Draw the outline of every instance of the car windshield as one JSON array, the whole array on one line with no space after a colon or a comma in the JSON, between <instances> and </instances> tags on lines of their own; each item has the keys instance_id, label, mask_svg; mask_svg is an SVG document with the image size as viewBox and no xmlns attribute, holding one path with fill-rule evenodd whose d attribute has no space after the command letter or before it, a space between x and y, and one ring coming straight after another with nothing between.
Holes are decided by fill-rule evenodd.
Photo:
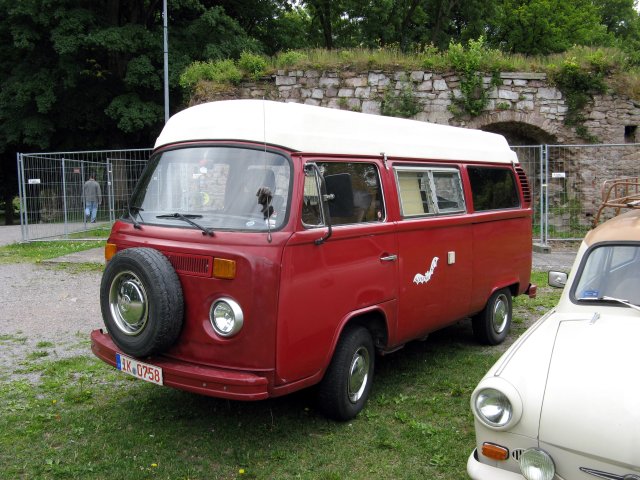
<instances>
[{"instance_id":1,"label":"car windshield","mask_svg":"<svg viewBox=\"0 0 640 480\"><path fill-rule=\"evenodd\" d=\"M574 300L605 300L620 299L636 305L640 305L640 245L634 244L615 245L607 244L592 249L588 254L573 292Z\"/></svg>"},{"instance_id":2,"label":"car windshield","mask_svg":"<svg viewBox=\"0 0 640 480\"><path fill-rule=\"evenodd\" d=\"M136 223L178 226L202 229L206 233L222 230L253 231L276 230L282 226L286 217L290 185L290 163L286 156L258 149L212 146L184 148L166 151L152 158L132 197L129 215Z\"/></svg>"}]
</instances>

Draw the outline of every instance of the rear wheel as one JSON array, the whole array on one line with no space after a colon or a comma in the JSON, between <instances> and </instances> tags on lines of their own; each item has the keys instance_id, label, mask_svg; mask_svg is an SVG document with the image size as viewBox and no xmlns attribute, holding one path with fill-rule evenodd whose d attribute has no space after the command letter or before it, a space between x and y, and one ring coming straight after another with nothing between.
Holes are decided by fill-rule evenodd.
<instances>
[{"instance_id":1,"label":"rear wheel","mask_svg":"<svg viewBox=\"0 0 640 480\"><path fill-rule=\"evenodd\" d=\"M336 420L345 421L354 418L363 408L368 398L372 386L375 354L373 342L371 335L367 329L361 326L355 326L346 328L339 341L331 363L319 387L319 407L325 415Z\"/></svg>"},{"instance_id":2,"label":"rear wheel","mask_svg":"<svg viewBox=\"0 0 640 480\"><path fill-rule=\"evenodd\" d=\"M512 318L512 299L510 290L506 288L494 292L488 301L483 311L473 317L472 324L474 335L480 343L491 345L496 345L502 343L506 338L511 326Z\"/></svg>"}]
</instances>

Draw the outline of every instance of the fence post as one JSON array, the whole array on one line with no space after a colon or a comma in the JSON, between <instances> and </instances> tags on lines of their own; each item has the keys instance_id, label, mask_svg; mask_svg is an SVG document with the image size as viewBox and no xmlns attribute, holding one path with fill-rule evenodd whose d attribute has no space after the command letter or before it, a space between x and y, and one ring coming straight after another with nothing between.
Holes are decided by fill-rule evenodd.
<instances>
[{"instance_id":1,"label":"fence post","mask_svg":"<svg viewBox=\"0 0 640 480\"><path fill-rule=\"evenodd\" d=\"M109 216L110 222L112 225L115 221L115 198L113 176L111 158L106 158L107 176L108 201L109 209Z\"/></svg>"},{"instance_id":2,"label":"fence post","mask_svg":"<svg viewBox=\"0 0 640 480\"><path fill-rule=\"evenodd\" d=\"M67 237L68 235L68 220L67 209L66 186L66 181L65 162L65 158L63 157L61 158L62 176L63 200L64 222L64 236Z\"/></svg>"},{"instance_id":3,"label":"fence post","mask_svg":"<svg viewBox=\"0 0 640 480\"><path fill-rule=\"evenodd\" d=\"M29 241L28 234L28 227L27 204L26 192L25 191L26 186L24 174L23 156L21 153L17 153L17 168L19 188L20 208L21 233L23 242Z\"/></svg>"},{"instance_id":4,"label":"fence post","mask_svg":"<svg viewBox=\"0 0 640 480\"><path fill-rule=\"evenodd\" d=\"M540 183L541 187L540 198L540 221L541 225L540 230L540 238L541 246L545 249L548 245L548 223L549 217L548 202L549 198L548 185L548 169L549 165L548 144L541 145L540 156Z\"/></svg>"}]
</instances>

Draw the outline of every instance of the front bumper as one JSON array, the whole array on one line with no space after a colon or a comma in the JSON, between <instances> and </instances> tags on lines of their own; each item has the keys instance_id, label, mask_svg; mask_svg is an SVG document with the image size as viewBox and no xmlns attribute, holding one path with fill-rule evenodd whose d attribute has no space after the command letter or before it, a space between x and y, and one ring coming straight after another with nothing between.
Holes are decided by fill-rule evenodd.
<instances>
[{"instance_id":1,"label":"front bumper","mask_svg":"<svg viewBox=\"0 0 640 480\"><path fill-rule=\"evenodd\" d=\"M521 474L505 470L479 462L477 454L477 449L474 449L469 458L467 464L467 472L471 479L476 480L523 480L524 478Z\"/></svg>"},{"instance_id":2,"label":"front bumper","mask_svg":"<svg viewBox=\"0 0 640 480\"><path fill-rule=\"evenodd\" d=\"M217 368L196 364L159 356L149 360L142 360L163 369L163 385L207 396L237 400L261 400L269 397L268 382L267 378L250 373ZM91 349L97 357L114 367L116 366L116 353L121 353L108 334L99 329L91 332Z\"/></svg>"}]
</instances>

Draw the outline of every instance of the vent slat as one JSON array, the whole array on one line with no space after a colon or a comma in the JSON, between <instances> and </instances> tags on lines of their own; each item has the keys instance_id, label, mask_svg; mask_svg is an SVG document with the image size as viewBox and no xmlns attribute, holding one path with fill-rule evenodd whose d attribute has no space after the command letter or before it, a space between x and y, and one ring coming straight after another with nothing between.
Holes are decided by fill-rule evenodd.
<instances>
[{"instance_id":1,"label":"vent slat","mask_svg":"<svg viewBox=\"0 0 640 480\"><path fill-rule=\"evenodd\" d=\"M532 194L531 190L526 173L522 167L516 167L515 169L518 176L522 188L525 205L527 207L531 205L532 199Z\"/></svg>"},{"instance_id":2,"label":"vent slat","mask_svg":"<svg viewBox=\"0 0 640 480\"><path fill-rule=\"evenodd\" d=\"M173 253L165 253L173 267L178 273L204 277L210 277L212 274L213 257Z\"/></svg>"}]
</instances>

